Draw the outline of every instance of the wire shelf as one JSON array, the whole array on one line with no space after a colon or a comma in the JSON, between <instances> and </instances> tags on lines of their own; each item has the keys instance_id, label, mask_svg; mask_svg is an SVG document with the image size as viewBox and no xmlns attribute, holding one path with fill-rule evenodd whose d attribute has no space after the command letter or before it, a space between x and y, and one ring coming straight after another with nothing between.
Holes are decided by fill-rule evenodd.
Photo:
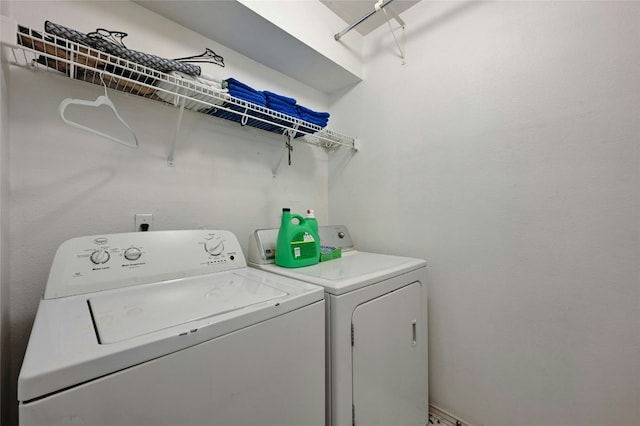
<instances>
[{"instance_id":1,"label":"wire shelf","mask_svg":"<svg viewBox=\"0 0 640 426\"><path fill-rule=\"evenodd\" d=\"M225 90L219 89L205 79L173 73L162 72L134 62L52 34L44 33L25 27L19 26L14 44L3 39L2 44L9 48L8 60L12 65L64 75L69 78L107 87L114 90L203 113L267 131L281 134L295 140L333 150L344 147L355 150L356 139L247 101L229 95Z\"/></svg>"}]
</instances>

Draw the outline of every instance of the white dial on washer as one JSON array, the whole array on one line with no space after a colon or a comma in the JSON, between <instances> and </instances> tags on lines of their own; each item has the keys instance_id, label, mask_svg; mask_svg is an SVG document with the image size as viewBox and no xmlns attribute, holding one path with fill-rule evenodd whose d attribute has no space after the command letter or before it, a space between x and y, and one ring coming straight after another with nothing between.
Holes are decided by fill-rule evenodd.
<instances>
[{"instance_id":1,"label":"white dial on washer","mask_svg":"<svg viewBox=\"0 0 640 426\"><path fill-rule=\"evenodd\" d=\"M90 260L95 264L103 264L107 262L110 258L110 256L106 249L98 249L93 252L90 256Z\"/></svg>"},{"instance_id":2,"label":"white dial on washer","mask_svg":"<svg viewBox=\"0 0 640 426\"><path fill-rule=\"evenodd\" d=\"M140 249L136 247L130 247L124 251L124 256L126 260L133 261L137 260L140 258L142 253Z\"/></svg>"},{"instance_id":3,"label":"white dial on washer","mask_svg":"<svg viewBox=\"0 0 640 426\"><path fill-rule=\"evenodd\" d=\"M218 237L214 237L205 241L204 247L206 252L213 256L217 256L221 255L224 249L224 241Z\"/></svg>"}]
</instances>

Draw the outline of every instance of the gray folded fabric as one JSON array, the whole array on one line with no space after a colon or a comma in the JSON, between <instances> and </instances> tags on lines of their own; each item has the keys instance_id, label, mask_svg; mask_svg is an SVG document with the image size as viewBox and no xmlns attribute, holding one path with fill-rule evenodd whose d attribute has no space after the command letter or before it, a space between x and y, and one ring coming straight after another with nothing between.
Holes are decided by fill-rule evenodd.
<instances>
[{"instance_id":1,"label":"gray folded fabric","mask_svg":"<svg viewBox=\"0 0 640 426\"><path fill-rule=\"evenodd\" d=\"M156 56L122 47L109 41L99 37L92 37L80 32L46 20L45 25L45 32L82 44L101 51L162 72L178 71L190 75L197 76L201 74L201 68L198 66Z\"/></svg>"}]
</instances>

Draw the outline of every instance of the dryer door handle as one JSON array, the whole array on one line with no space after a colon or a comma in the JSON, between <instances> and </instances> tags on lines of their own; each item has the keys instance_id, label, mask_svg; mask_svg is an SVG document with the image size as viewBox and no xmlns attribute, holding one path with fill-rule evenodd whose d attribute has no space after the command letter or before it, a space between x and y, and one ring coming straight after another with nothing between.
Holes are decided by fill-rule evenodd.
<instances>
[{"instance_id":1,"label":"dryer door handle","mask_svg":"<svg viewBox=\"0 0 640 426\"><path fill-rule=\"evenodd\" d=\"M414 319L412 322L412 346L416 346L417 344L417 320Z\"/></svg>"}]
</instances>

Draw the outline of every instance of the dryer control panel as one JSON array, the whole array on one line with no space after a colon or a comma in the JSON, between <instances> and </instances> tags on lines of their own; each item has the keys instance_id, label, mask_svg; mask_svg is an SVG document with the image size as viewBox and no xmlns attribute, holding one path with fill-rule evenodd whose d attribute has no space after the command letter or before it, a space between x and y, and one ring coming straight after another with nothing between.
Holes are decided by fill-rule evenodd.
<instances>
[{"instance_id":1,"label":"dryer control panel","mask_svg":"<svg viewBox=\"0 0 640 426\"><path fill-rule=\"evenodd\" d=\"M155 231L100 235L76 238L64 242L57 250L46 287L44 298L48 299L103 290L157 282L246 267L246 261L238 241L232 232L221 230L180 230L176 231Z\"/></svg>"},{"instance_id":2,"label":"dryer control panel","mask_svg":"<svg viewBox=\"0 0 640 426\"><path fill-rule=\"evenodd\" d=\"M252 265L258 265L271 264L275 263L275 252L279 228L271 228L269 229L258 229L249 238L248 252L249 262ZM354 249L354 244L348 229L343 225L333 225L331 226L320 226L318 231L321 245L324 246L339 247L345 252Z\"/></svg>"}]
</instances>

